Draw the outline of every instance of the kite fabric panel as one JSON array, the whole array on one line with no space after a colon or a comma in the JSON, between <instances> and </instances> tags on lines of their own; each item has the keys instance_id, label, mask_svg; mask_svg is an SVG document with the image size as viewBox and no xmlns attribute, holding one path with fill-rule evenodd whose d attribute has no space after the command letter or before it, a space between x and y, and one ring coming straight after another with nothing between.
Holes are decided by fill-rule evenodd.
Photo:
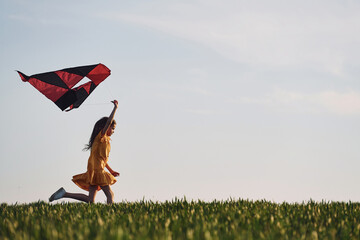
<instances>
[{"instance_id":1,"label":"kite fabric panel","mask_svg":"<svg viewBox=\"0 0 360 240\"><path fill-rule=\"evenodd\" d=\"M111 71L104 65L102 63L93 65L75 67L44 73L36 74L29 76L17 71L23 81L28 82L49 99L55 103L62 111L69 111L80 106L99 84L109 76ZM77 87L73 87L85 77L91 80Z\"/></svg>"}]
</instances>

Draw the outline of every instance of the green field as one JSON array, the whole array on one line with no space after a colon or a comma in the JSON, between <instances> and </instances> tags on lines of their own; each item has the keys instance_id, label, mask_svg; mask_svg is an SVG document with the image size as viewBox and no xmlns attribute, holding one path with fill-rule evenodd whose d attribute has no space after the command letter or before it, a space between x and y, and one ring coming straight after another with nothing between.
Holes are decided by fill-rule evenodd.
<instances>
[{"instance_id":1,"label":"green field","mask_svg":"<svg viewBox=\"0 0 360 240\"><path fill-rule=\"evenodd\" d=\"M0 204L0 239L156 239L360 239L360 204L348 202L319 202L310 201L302 204L276 203L265 201L236 200L205 202L175 199L168 202L153 202L149 201L129 202L124 202L111 205L99 204L65 203L52 205L44 202L16 205Z\"/></svg>"}]
</instances>

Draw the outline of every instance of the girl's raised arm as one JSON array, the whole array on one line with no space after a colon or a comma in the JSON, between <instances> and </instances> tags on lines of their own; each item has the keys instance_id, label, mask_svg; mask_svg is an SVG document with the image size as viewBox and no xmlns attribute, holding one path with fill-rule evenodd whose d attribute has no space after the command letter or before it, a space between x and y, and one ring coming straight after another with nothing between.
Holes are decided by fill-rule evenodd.
<instances>
[{"instance_id":1,"label":"girl's raised arm","mask_svg":"<svg viewBox=\"0 0 360 240\"><path fill-rule=\"evenodd\" d=\"M105 135L111 124L114 118L115 113L118 107L118 101L116 100L112 101L111 101L114 105L114 107L106 123L104 128L102 129L101 134L104 135Z\"/></svg>"}]
</instances>

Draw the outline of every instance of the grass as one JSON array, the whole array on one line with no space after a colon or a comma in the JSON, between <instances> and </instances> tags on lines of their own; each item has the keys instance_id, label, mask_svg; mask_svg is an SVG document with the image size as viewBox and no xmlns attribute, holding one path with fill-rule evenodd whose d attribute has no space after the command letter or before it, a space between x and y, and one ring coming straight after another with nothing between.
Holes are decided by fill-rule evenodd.
<instances>
[{"instance_id":1,"label":"grass","mask_svg":"<svg viewBox=\"0 0 360 240\"><path fill-rule=\"evenodd\" d=\"M116 203L112 205L74 203L50 204L44 202L16 205L0 204L0 239L360 239L360 204L349 202L323 202L319 203L312 201L300 204L276 203L265 201L234 200L206 202L200 201L188 201L184 199L176 199L172 201L162 202L145 201Z\"/></svg>"}]
</instances>

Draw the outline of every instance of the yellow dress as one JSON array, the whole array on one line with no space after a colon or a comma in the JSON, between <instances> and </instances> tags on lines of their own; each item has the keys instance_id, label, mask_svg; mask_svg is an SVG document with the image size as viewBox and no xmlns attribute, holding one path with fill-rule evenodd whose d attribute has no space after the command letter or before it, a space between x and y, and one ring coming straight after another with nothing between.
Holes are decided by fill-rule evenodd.
<instances>
[{"instance_id":1,"label":"yellow dress","mask_svg":"<svg viewBox=\"0 0 360 240\"><path fill-rule=\"evenodd\" d=\"M101 190L100 186L113 185L116 181L114 176L108 172L104 170L107 162L111 146L110 145L110 137L105 134L104 136L101 136L101 131L96 137L91 148L91 152L90 156L88 160L87 172L73 176L72 181L81 188L85 190L89 191L90 185L94 185L98 186L97 190Z\"/></svg>"}]
</instances>

